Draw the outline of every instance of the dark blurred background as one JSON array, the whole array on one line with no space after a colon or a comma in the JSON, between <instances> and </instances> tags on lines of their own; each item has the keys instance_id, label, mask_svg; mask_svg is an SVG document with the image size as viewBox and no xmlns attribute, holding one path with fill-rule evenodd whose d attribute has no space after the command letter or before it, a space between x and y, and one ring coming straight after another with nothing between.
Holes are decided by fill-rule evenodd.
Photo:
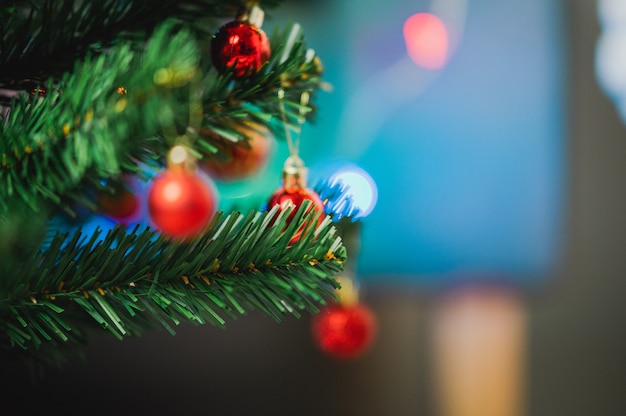
<instances>
[{"instance_id":1,"label":"dark blurred background","mask_svg":"<svg viewBox=\"0 0 626 416\"><path fill-rule=\"evenodd\" d=\"M26 374L2 381L3 415L57 412L63 414L164 414L390 416L433 415L434 399L431 325L435 296L416 280L388 278L378 270L362 279L363 299L377 314L380 329L374 345L366 355L354 361L338 361L320 352L312 342L310 316L286 318L280 323L254 313L228 323L226 328L182 326L174 337L164 331L145 334L139 338L117 341L107 334L94 336L85 351L86 361L77 360L58 370L53 368L41 382L31 385ZM612 99L599 86L595 64L597 42L601 32L596 2L588 0L554 1L559 22L557 44L564 48L556 63L564 72L556 75L565 88L559 102L564 112L563 143L559 142L566 180L550 177L563 200L557 203L565 210L559 218L563 231L558 250L558 265L541 277L539 286L533 279L532 291L520 284L528 310L528 338L525 399L527 416L613 416L626 415L626 258L623 252L626 247L626 128ZM286 18L302 22L310 43L321 57L329 56L326 66L339 65L342 54L325 39L315 39L320 32L340 43L346 32L355 23L328 15L332 2L297 2L287 2L287 6L266 18L267 26ZM342 102L321 102L319 125L323 132L325 121L330 124ZM372 216L363 220L363 231L379 226L375 221L388 225L395 219ZM333 82L345 81L345 75L336 75L337 69L328 68ZM342 85L335 85L335 94L345 96ZM483 7L501 4L496 0L483 2ZM374 269L377 264L371 260L364 262ZM381 193L385 184L377 182Z\"/></svg>"}]
</instances>

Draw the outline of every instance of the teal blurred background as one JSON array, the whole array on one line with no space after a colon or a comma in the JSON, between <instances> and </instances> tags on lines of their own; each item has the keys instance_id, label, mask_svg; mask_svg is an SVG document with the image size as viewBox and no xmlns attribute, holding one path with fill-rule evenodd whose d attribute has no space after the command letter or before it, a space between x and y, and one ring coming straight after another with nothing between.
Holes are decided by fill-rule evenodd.
<instances>
[{"instance_id":1,"label":"teal blurred background","mask_svg":"<svg viewBox=\"0 0 626 416\"><path fill-rule=\"evenodd\" d=\"M301 155L310 165L312 178L322 178L342 163L354 162L372 176L378 188L378 201L370 216L363 220L362 243L357 269L362 280L409 283L423 288L477 280L513 283L524 288L540 286L560 264L568 206L567 159L569 55L565 37L565 5L557 1L387 1L346 1L308 2L300 20L314 49L323 58L327 79L334 87L333 92L319 95L319 112L316 125L303 129ZM441 34L441 48L448 51L448 59L437 69L424 68L410 58L407 49L413 38L403 35L403 26L409 17L419 12L432 12L441 17L449 32ZM429 44L438 45L435 33ZM281 18L290 12L281 9Z\"/></svg>"}]
</instances>

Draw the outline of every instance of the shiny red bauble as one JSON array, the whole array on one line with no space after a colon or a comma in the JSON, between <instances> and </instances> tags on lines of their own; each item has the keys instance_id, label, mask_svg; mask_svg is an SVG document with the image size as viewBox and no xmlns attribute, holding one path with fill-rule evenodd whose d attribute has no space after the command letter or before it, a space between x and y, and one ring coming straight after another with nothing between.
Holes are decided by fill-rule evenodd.
<instances>
[{"instance_id":1,"label":"shiny red bauble","mask_svg":"<svg viewBox=\"0 0 626 416\"><path fill-rule=\"evenodd\" d=\"M309 207L306 212L308 215L311 211L315 211L313 215L318 226L324 220L324 205L318 194L314 190L297 187L289 190L282 186L269 197L267 204L268 210L278 205L282 211L291 207L293 209L286 219L286 224L289 225L293 220L301 206L307 201L310 201ZM291 241L294 242L298 239L303 231L307 226L306 222L294 236Z\"/></svg>"},{"instance_id":2,"label":"shiny red bauble","mask_svg":"<svg viewBox=\"0 0 626 416\"><path fill-rule=\"evenodd\" d=\"M211 39L211 58L214 66L220 73L224 73L227 69L232 68L234 78L241 78L260 69L262 65L268 61L271 53L269 40L265 32L255 25L247 21L240 21L237 20L227 23L218 29Z\"/></svg>"},{"instance_id":3,"label":"shiny red bauble","mask_svg":"<svg viewBox=\"0 0 626 416\"><path fill-rule=\"evenodd\" d=\"M163 234L175 239L189 239L200 235L206 228L210 220L216 212L216 200L215 191L209 179L193 172L189 172L183 169L167 169L154 178L148 191L148 212L152 222Z\"/></svg>"},{"instance_id":4,"label":"shiny red bauble","mask_svg":"<svg viewBox=\"0 0 626 416\"><path fill-rule=\"evenodd\" d=\"M252 125L248 127L238 127L236 130L245 135L248 139L236 144L231 144L225 152L227 157L220 159L209 159L201 165L210 175L214 179L225 182L230 182L240 180L249 177L258 172L267 164L273 145L273 140L269 135L269 131L265 128L259 125Z\"/></svg>"},{"instance_id":5,"label":"shiny red bauble","mask_svg":"<svg viewBox=\"0 0 626 416\"><path fill-rule=\"evenodd\" d=\"M377 333L377 319L371 310L361 302L354 305L345 306L340 304L327 305L319 314L313 316L312 325L312 331L314 339L321 350L334 358L343 359L352 359L362 356L371 346Z\"/></svg>"}]
</instances>

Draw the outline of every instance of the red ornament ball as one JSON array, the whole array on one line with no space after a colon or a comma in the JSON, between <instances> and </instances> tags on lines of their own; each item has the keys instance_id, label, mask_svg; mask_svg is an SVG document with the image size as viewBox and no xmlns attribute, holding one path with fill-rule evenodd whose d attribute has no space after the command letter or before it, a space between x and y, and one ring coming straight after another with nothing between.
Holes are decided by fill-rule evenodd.
<instances>
[{"instance_id":1,"label":"red ornament ball","mask_svg":"<svg viewBox=\"0 0 626 416\"><path fill-rule=\"evenodd\" d=\"M182 169L168 169L154 178L148 191L148 212L152 222L163 233L174 239L188 239L197 236L203 232L216 211L216 200L214 188L208 178L199 175Z\"/></svg>"},{"instance_id":2,"label":"red ornament ball","mask_svg":"<svg viewBox=\"0 0 626 416\"><path fill-rule=\"evenodd\" d=\"M233 67L233 76L236 78L242 78L251 71L254 72L258 71L264 63L268 62L271 52L269 40L265 32L250 22L237 20L227 23L218 29L211 39L211 56L213 64L220 73L224 73L229 68Z\"/></svg>"},{"instance_id":3,"label":"red ornament ball","mask_svg":"<svg viewBox=\"0 0 626 416\"><path fill-rule=\"evenodd\" d=\"M277 204L282 210L294 207L286 219L286 227L290 224L305 201L310 201L312 202L306 212L308 215L312 210L316 213L312 215L316 218L317 225L321 224L324 218L324 205L318 194L313 190L296 187L296 188L289 190L283 187L272 194L268 201L267 206L269 210ZM294 235L290 242L293 244L299 239L302 233L312 222L305 222Z\"/></svg>"},{"instance_id":4,"label":"red ornament ball","mask_svg":"<svg viewBox=\"0 0 626 416\"><path fill-rule=\"evenodd\" d=\"M352 359L363 355L370 347L377 333L377 321L375 315L366 305L359 303L355 305L347 306L339 304L328 305L318 314L313 317L312 326L313 337L320 349L331 356L340 359Z\"/></svg>"},{"instance_id":5,"label":"red ornament ball","mask_svg":"<svg viewBox=\"0 0 626 416\"><path fill-rule=\"evenodd\" d=\"M205 170L215 179L220 181L229 182L244 179L261 170L266 164L273 146L273 141L267 129L259 125L252 125L249 127L238 127L237 130L248 138L241 143L231 144L226 151L227 157L224 159L210 159L203 163Z\"/></svg>"},{"instance_id":6,"label":"red ornament ball","mask_svg":"<svg viewBox=\"0 0 626 416\"><path fill-rule=\"evenodd\" d=\"M276 205L279 205L281 210L293 207L292 211L289 215L286 220L287 225L291 223L301 205L306 201L311 201L312 203L307 211L315 210L319 215L318 224L322 222L324 211L324 205L318 194L314 191L310 189L296 188L290 191L282 187L271 195L267 203L268 208L270 209Z\"/></svg>"},{"instance_id":7,"label":"red ornament ball","mask_svg":"<svg viewBox=\"0 0 626 416\"><path fill-rule=\"evenodd\" d=\"M136 191L131 189L130 185L123 183L113 185L113 194L104 192L100 193L98 199L99 209L103 214L120 223L125 224L131 222L139 216L141 207L141 203Z\"/></svg>"}]
</instances>

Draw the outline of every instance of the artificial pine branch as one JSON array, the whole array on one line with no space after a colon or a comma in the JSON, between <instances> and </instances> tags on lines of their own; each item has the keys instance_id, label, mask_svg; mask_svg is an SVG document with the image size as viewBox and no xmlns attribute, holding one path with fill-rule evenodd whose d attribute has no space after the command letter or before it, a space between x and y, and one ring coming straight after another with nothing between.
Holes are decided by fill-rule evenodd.
<instances>
[{"instance_id":1,"label":"artificial pine branch","mask_svg":"<svg viewBox=\"0 0 626 416\"><path fill-rule=\"evenodd\" d=\"M88 58L78 64L73 72L65 74L57 83L61 86L42 97L22 96L15 100L2 127L3 139L0 143L1 165L3 183L0 189L0 212L7 209L6 202L16 195L36 211L39 197L58 203L76 187L84 188L86 183L117 176L124 172L138 173L138 163L153 164L158 155L164 155L178 135L164 132L171 125L184 126L188 113L179 109L189 109L188 95L182 98L171 90L186 88L199 69L200 53L190 33L171 24L163 24L152 36L143 53L133 51L129 43L120 43L106 54ZM238 83L229 82L228 76L209 71L202 85L208 85L203 97L204 116L201 127L235 141L244 139L232 130L245 121L255 120L266 123L280 114L276 91L282 87L286 92L284 100L288 119L296 120L301 106L295 97L305 91L315 92L321 85L319 58L305 49L300 35L283 58L272 58L266 69ZM220 148L210 143L216 136L196 135L195 147L199 154L215 153ZM285 42L291 31L298 28L294 24L289 31L276 31L276 56L282 55L281 41ZM284 130L274 123L269 125L280 138ZM133 86L122 95L117 90L125 85ZM93 86L93 73L98 74L98 87ZM37 179L36 186L32 186L33 175Z\"/></svg>"},{"instance_id":2,"label":"artificial pine branch","mask_svg":"<svg viewBox=\"0 0 626 416\"><path fill-rule=\"evenodd\" d=\"M245 0L162 0L157 2L150 0L104 0L100 1L58 0L43 0L15 1L6 0L0 6L0 39L0 86L17 89L22 85L21 81L28 80L42 82L72 69L75 60L83 58L88 52L103 52L121 39L140 42L148 38L157 25L168 19L172 19L199 34L209 38L218 20L235 16L239 9L250 3ZM265 8L277 7L277 0L265 0L263 4Z\"/></svg>"},{"instance_id":3,"label":"artificial pine branch","mask_svg":"<svg viewBox=\"0 0 626 416\"><path fill-rule=\"evenodd\" d=\"M330 218L318 226L307 205L303 204L292 222L287 226L285 220L290 210L277 211L277 207L265 213L251 212L245 217L235 212L227 216L219 212L207 233L199 239L184 243L175 242L162 237L150 229L128 231L119 226L102 236L99 231L89 236L82 235L80 230L70 234L56 236L47 249L36 252L26 260L19 275L3 269L2 294L0 301L0 348L18 347L25 350L39 348L45 343L74 342L71 323L91 317L93 326L100 326L119 338L138 334L158 324L173 332L172 326L182 323L225 325L227 318L231 319L250 310L257 310L279 320L287 313L299 316L298 310L318 311L317 304L324 304L338 286L332 276L341 270L346 254Z\"/></svg>"},{"instance_id":4,"label":"artificial pine branch","mask_svg":"<svg viewBox=\"0 0 626 416\"><path fill-rule=\"evenodd\" d=\"M175 242L147 227L128 230L120 226L86 235L78 226L66 233L58 231L54 225L62 210L73 212L72 204L96 210L95 193L128 174L145 175L147 170L164 167L168 149L182 141L199 159L224 151L224 143L234 146L247 139L237 127L252 122L270 129L279 141L285 132L281 110L284 106L287 123L301 123L302 113L311 122L316 111L313 101L302 104L299 97L305 92L312 97L323 87L321 61L306 45L297 23L272 31L272 57L259 71L236 81L230 73L218 74L209 60L209 41L220 19L234 16L247 0L200 0L151 2L146 0L68 1L37 0L4 2L0 6L0 88L14 90L9 103L1 101L6 111L0 122L0 340L2 355L21 354L36 361L58 361L63 350L73 350L86 340L86 331L100 328L121 339L158 326L170 330L182 322L223 326L227 320L255 309L275 319L304 310L315 312L338 287L333 277L343 268L346 252L330 216L315 229L305 203L295 219L286 225L286 210L274 219L276 211L218 214L206 233L191 242ZM266 0L263 7L273 7L279 2Z\"/></svg>"}]
</instances>

